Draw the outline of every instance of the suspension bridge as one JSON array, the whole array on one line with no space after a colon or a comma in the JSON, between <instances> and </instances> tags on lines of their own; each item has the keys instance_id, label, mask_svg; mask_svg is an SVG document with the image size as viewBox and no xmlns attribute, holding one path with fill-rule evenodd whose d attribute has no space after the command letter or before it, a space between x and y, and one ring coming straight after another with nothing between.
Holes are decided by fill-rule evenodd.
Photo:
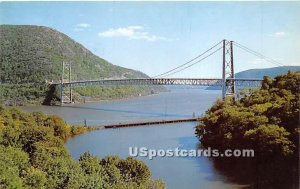
<instances>
[{"instance_id":1,"label":"suspension bridge","mask_svg":"<svg viewBox=\"0 0 300 189\"><path fill-rule=\"evenodd\" d=\"M65 82L64 78L65 72L65 63L62 64L62 75L60 83L51 84L60 87L60 94L61 106L65 103L72 102L72 87L86 86L101 85L188 85L211 86L221 86L222 90L222 97L224 98L227 96L235 96L236 92L236 86L240 86L251 87L259 86L262 80L261 78L235 78L234 71L233 50L233 46L237 47L245 51L269 62L278 65L283 65L278 62L244 46L234 41L222 40L213 46L194 58L186 62L185 63L170 70L150 78L110 79L87 80L79 81L71 81L71 63L68 68L69 74L68 81ZM172 75L182 71L191 67L199 63L221 50L223 51L222 56L222 76L219 78L168 78ZM64 88L69 88L69 100L64 100Z\"/></svg>"}]
</instances>

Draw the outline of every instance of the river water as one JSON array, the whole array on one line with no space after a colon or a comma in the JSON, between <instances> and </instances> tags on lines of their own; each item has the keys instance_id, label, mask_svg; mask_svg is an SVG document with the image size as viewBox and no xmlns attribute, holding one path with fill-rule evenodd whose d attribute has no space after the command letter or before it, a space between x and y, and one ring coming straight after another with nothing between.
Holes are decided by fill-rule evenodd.
<instances>
[{"instance_id":1,"label":"river water","mask_svg":"<svg viewBox=\"0 0 300 189\"><path fill-rule=\"evenodd\" d=\"M68 123L81 124L86 120L87 125L96 125L125 122L136 121L189 118L194 115L199 116L205 112L217 99L221 97L221 91L215 90L206 90L199 88L188 89L178 88L173 88L170 92L166 92L154 95L122 100L115 100L96 103L91 103L67 105L63 107L35 106L36 107L23 107L27 111L42 111L49 114L56 114L62 116ZM67 141L66 145L74 159L78 159L80 155L87 151L97 156L102 157L109 155L117 155L123 158L129 157L129 147L145 147L149 149L173 149L177 148L186 149L198 149L199 143L194 133L194 128L197 123L178 123L171 124L135 127L116 129L107 129L95 131L77 136ZM137 157L148 165L151 170L153 179L160 178L166 183L167 188L174 189L193 189L198 188L213 189L242 188L243 186L230 182L226 177L218 172L209 158L205 157L156 157L150 161L148 157Z\"/></svg>"}]
</instances>

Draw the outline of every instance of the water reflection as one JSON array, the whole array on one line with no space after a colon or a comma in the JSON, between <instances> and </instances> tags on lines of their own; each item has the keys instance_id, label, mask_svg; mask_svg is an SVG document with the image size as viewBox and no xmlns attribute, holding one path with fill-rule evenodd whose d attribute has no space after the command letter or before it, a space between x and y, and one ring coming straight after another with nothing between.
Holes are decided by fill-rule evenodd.
<instances>
[{"instance_id":1,"label":"water reflection","mask_svg":"<svg viewBox=\"0 0 300 189\"><path fill-rule=\"evenodd\" d=\"M243 187L241 188L250 189L299 189L299 170L297 166L294 165L300 165L297 163L297 159L286 159L275 157L271 157L267 159L263 159L258 157L252 158L230 158L209 158L215 170L223 176L230 182L235 183ZM202 149L201 145L199 143L199 149Z\"/></svg>"},{"instance_id":2,"label":"water reflection","mask_svg":"<svg viewBox=\"0 0 300 189\"><path fill-rule=\"evenodd\" d=\"M90 110L95 110L107 112L120 113L132 114L137 115L145 115L153 117L162 117L179 118L186 118L191 117L191 114L174 114L158 112L150 112L138 110L130 110L105 108L94 107L78 106L64 106L67 108L78 109L85 110L83 109Z\"/></svg>"}]
</instances>

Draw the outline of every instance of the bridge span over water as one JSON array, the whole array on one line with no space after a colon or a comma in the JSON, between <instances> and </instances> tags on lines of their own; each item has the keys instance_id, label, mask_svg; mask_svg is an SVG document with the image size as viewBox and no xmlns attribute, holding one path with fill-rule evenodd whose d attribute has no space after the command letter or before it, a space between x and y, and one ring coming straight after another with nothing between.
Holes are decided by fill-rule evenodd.
<instances>
[{"instance_id":1,"label":"bridge span over water","mask_svg":"<svg viewBox=\"0 0 300 189\"><path fill-rule=\"evenodd\" d=\"M106 79L92 80L76 81L57 83L51 85L59 86L61 90L61 104L63 104L63 89L67 87L70 88L70 93L69 102L71 102L72 96L71 88L74 87L90 86L99 85L105 86L122 85L183 85L206 86L218 86L222 87L223 91L223 97L231 95L235 95L235 90L230 91L226 89L230 86L235 87L239 86L246 87L258 87L261 83L262 79L252 78L254 79L244 78L228 78L224 79L210 78L135 78L131 79Z\"/></svg>"},{"instance_id":2,"label":"bridge span over water","mask_svg":"<svg viewBox=\"0 0 300 189\"><path fill-rule=\"evenodd\" d=\"M65 103L64 102L63 97L64 88L69 88L70 92L69 102L72 102L72 87L88 86L101 85L188 85L211 86L221 86L222 90L222 97L231 96L235 96L236 92L236 86L251 87L256 87L260 85L262 80L261 78L235 78L234 66L233 61L233 45L245 51L265 60L269 62L278 64L278 62L265 56L242 45L234 41L222 40L207 50L196 57L183 64L163 73L153 77L149 78L136 78L114 79L99 79L93 80L71 81L71 63L69 63L69 69L68 67L69 75L67 82L64 78L65 74L64 69L65 65L66 64L62 63L62 77L59 83L51 84L55 86L60 87L60 94L61 104ZM169 78L169 76L175 74L191 67L199 63L218 52L219 50L223 50L222 57L222 65L222 78Z\"/></svg>"},{"instance_id":3,"label":"bridge span over water","mask_svg":"<svg viewBox=\"0 0 300 189\"><path fill-rule=\"evenodd\" d=\"M72 87L83 86L104 85L188 85L211 86L222 86L224 82L224 80L223 79L211 78L135 78L133 79L109 79L91 80L77 81L67 82L61 83L62 87ZM225 78L225 83L229 83L234 82L236 86L241 86L254 87L259 86L262 80L263 79L251 78L227 78L226 80ZM60 85L58 82L56 85Z\"/></svg>"}]
</instances>

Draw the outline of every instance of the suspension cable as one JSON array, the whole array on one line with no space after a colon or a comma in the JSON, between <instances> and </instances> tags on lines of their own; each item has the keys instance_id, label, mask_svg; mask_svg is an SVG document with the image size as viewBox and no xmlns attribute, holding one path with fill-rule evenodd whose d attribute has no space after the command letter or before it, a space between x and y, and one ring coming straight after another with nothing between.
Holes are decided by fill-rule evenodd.
<instances>
[{"instance_id":1,"label":"suspension cable","mask_svg":"<svg viewBox=\"0 0 300 189\"><path fill-rule=\"evenodd\" d=\"M190 63L199 58L208 52L213 49L221 43L224 41L221 41L219 42L204 52L192 59L183 64L172 69L168 71L158 75L157 75L152 78L161 77L165 77L162 75L167 75L165 74L171 75L168 73L170 73Z\"/></svg>"},{"instance_id":2,"label":"suspension cable","mask_svg":"<svg viewBox=\"0 0 300 189\"><path fill-rule=\"evenodd\" d=\"M286 66L277 61L265 56L265 55L262 54L248 48L247 47L236 42L233 42L235 46L256 56L263 59L268 62L274 64L281 66Z\"/></svg>"},{"instance_id":3,"label":"suspension cable","mask_svg":"<svg viewBox=\"0 0 300 189\"><path fill-rule=\"evenodd\" d=\"M174 71L176 72L170 73L169 74L162 76L165 77L166 77L177 73L191 67L192 66L193 66L198 63L204 60L210 56L214 54L218 51L224 47L221 47L219 48L206 56L201 59L197 61L192 64L189 65L185 67L180 69L181 70Z\"/></svg>"},{"instance_id":4,"label":"suspension cable","mask_svg":"<svg viewBox=\"0 0 300 189\"><path fill-rule=\"evenodd\" d=\"M199 60L197 60L199 58L207 53L216 47L221 43L224 41L222 40L204 52L192 59L183 64L172 69L168 71L161 74L157 75L151 78L164 77L166 77L177 73L193 66L196 64L197 64L210 56L214 54L218 51L224 47L221 47L211 53ZM268 62L274 64L281 66L285 66L285 65L260 53L250 49L249 48L234 41L233 40L233 44L237 47L251 54L263 59ZM197 61L193 63L191 62L195 61L196 59ZM190 64L191 63L193 64Z\"/></svg>"}]
</instances>

